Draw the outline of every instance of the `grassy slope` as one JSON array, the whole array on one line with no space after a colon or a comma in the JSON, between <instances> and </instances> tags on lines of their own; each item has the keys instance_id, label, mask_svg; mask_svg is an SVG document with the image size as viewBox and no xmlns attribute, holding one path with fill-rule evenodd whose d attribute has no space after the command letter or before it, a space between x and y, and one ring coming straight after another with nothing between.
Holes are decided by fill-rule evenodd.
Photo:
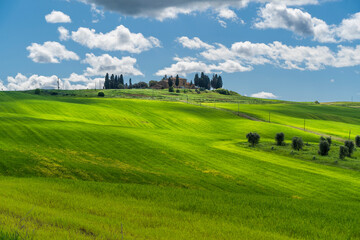
<instances>
[{"instance_id":1,"label":"grassy slope","mask_svg":"<svg viewBox=\"0 0 360 240\"><path fill-rule=\"evenodd\" d=\"M269 121L269 112L271 115L271 122L286 125L294 126L300 128L304 128L304 118L306 121L306 129L309 130L340 137L344 138L348 138L349 134L349 130L351 130L354 137L354 133L360 133L360 126L358 120L360 117L360 112L355 108L332 105L320 105L298 104L260 104L254 105L244 104L240 104L239 110L242 112L265 121ZM238 109L238 104L224 103L219 103L215 107L231 110L237 113ZM209 104L207 105L211 106L213 105Z\"/></svg>"},{"instance_id":2,"label":"grassy slope","mask_svg":"<svg viewBox=\"0 0 360 240\"><path fill-rule=\"evenodd\" d=\"M173 103L132 99L110 99L37 96L21 93L0 93L0 170L3 176L0 180L0 220L4 234L18 231L21 235L34 230L35 239L45 239L51 236L56 239L119 239L122 223L126 239L338 239L359 238L360 216L354 214L359 210L360 184L359 172L320 164L298 155L290 155L288 148L270 150L276 132L283 131L288 136L301 136L310 143L318 141L318 136L280 125L246 120L227 112L177 102ZM245 134L250 131L261 132L262 144L256 149L249 148L244 139ZM26 228L19 230L20 219Z\"/></svg>"}]
</instances>

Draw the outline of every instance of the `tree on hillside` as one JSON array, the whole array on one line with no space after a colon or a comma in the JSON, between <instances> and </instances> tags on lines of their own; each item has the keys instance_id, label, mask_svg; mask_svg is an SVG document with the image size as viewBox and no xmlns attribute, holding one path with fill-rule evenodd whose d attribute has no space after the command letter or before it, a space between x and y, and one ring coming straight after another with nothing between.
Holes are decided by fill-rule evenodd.
<instances>
[{"instance_id":1,"label":"tree on hillside","mask_svg":"<svg viewBox=\"0 0 360 240\"><path fill-rule=\"evenodd\" d=\"M255 147L254 146L259 143L260 139L260 135L259 134L250 132L250 133L247 134L246 137L248 140L248 141L251 145L251 146Z\"/></svg>"},{"instance_id":2,"label":"tree on hillside","mask_svg":"<svg viewBox=\"0 0 360 240\"><path fill-rule=\"evenodd\" d=\"M122 73L119 78L119 84L125 85L124 84L124 79Z\"/></svg>"},{"instance_id":3,"label":"tree on hillside","mask_svg":"<svg viewBox=\"0 0 360 240\"><path fill-rule=\"evenodd\" d=\"M319 155L323 156L327 156L329 151L330 151L330 146L329 142L325 139L326 140L320 140L319 147L319 152L318 150Z\"/></svg>"},{"instance_id":4,"label":"tree on hillside","mask_svg":"<svg viewBox=\"0 0 360 240\"><path fill-rule=\"evenodd\" d=\"M211 86L213 89L217 89L218 81L218 75L216 74L214 75L213 76L211 82Z\"/></svg>"},{"instance_id":5,"label":"tree on hillside","mask_svg":"<svg viewBox=\"0 0 360 240\"><path fill-rule=\"evenodd\" d=\"M113 86L114 89L118 89L119 87L118 88L119 84L119 79L118 75L115 75Z\"/></svg>"},{"instance_id":6,"label":"tree on hillside","mask_svg":"<svg viewBox=\"0 0 360 240\"><path fill-rule=\"evenodd\" d=\"M352 154L354 150L355 146L354 142L349 140L347 141L345 141L345 145L348 149L348 155L346 156L351 157Z\"/></svg>"},{"instance_id":7,"label":"tree on hillside","mask_svg":"<svg viewBox=\"0 0 360 240\"><path fill-rule=\"evenodd\" d=\"M217 80L217 87L216 88L218 89L223 87L223 83L222 78L219 74L219 76Z\"/></svg>"},{"instance_id":8,"label":"tree on hillside","mask_svg":"<svg viewBox=\"0 0 360 240\"><path fill-rule=\"evenodd\" d=\"M175 83L176 87L179 87L180 82L179 81L179 75L176 75L176 78Z\"/></svg>"},{"instance_id":9,"label":"tree on hillside","mask_svg":"<svg viewBox=\"0 0 360 240\"><path fill-rule=\"evenodd\" d=\"M105 77L104 87L105 89L109 89L110 87L110 83L109 74L107 73Z\"/></svg>"},{"instance_id":10,"label":"tree on hillside","mask_svg":"<svg viewBox=\"0 0 360 240\"><path fill-rule=\"evenodd\" d=\"M114 87L115 77L113 73L110 78L110 89L114 89Z\"/></svg>"},{"instance_id":11,"label":"tree on hillside","mask_svg":"<svg viewBox=\"0 0 360 240\"><path fill-rule=\"evenodd\" d=\"M195 86L199 86L199 77L198 73L196 73L194 79L194 84Z\"/></svg>"},{"instance_id":12,"label":"tree on hillside","mask_svg":"<svg viewBox=\"0 0 360 240\"><path fill-rule=\"evenodd\" d=\"M168 82L169 88L173 87L173 83L172 78L171 76L168 80Z\"/></svg>"},{"instance_id":13,"label":"tree on hillside","mask_svg":"<svg viewBox=\"0 0 360 240\"><path fill-rule=\"evenodd\" d=\"M303 141L301 137L293 137L292 142L292 148L295 150L300 151L303 147L304 143L303 145Z\"/></svg>"},{"instance_id":14,"label":"tree on hillside","mask_svg":"<svg viewBox=\"0 0 360 240\"><path fill-rule=\"evenodd\" d=\"M282 133L277 133L275 137L276 142L278 146L280 146L284 145L285 136L284 133L280 132Z\"/></svg>"},{"instance_id":15,"label":"tree on hillside","mask_svg":"<svg viewBox=\"0 0 360 240\"><path fill-rule=\"evenodd\" d=\"M129 89L132 89L132 79L130 77L129 82Z\"/></svg>"},{"instance_id":16,"label":"tree on hillside","mask_svg":"<svg viewBox=\"0 0 360 240\"><path fill-rule=\"evenodd\" d=\"M360 136L359 135L355 137L355 143L357 147L360 147Z\"/></svg>"},{"instance_id":17,"label":"tree on hillside","mask_svg":"<svg viewBox=\"0 0 360 240\"><path fill-rule=\"evenodd\" d=\"M344 146L340 146L339 153L339 157L341 160L345 159L345 157L349 155L349 151L348 147Z\"/></svg>"}]
</instances>

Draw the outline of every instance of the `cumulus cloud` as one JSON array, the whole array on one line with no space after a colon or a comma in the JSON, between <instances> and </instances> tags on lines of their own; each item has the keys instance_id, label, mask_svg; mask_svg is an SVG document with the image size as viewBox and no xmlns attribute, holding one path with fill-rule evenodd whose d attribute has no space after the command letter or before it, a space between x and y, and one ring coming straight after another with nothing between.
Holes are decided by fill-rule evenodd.
<instances>
[{"instance_id":1,"label":"cumulus cloud","mask_svg":"<svg viewBox=\"0 0 360 240\"><path fill-rule=\"evenodd\" d=\"M78 43L91 49L97 48L101 49L105 51L126 51L132 53L140 53L156 47L160 47L161 45L160 41L156 38L151 36L147 38L140 33L131 33L129 29L122 25L120 25L114 30L107 33L96 33L95 29L90 29L81 27L77 31L73 31L71 35L72 40Z\"/></svg>"},{"instance_id":2,"label":"cumulus cloud","mask_svg":"<svg viewBox=\"0 0 360 240\"><path fill-rule=\"evenodd\" d=\"M69 39L70 38L69 31L65 28L61 26L61 27L58 28L58 31L60 35L59 38L61 41L65 41Z\"/></svg>"},{"instance_id":3,"label":"cumulus cloud","mask_svg":"<svg viewBox=\"0 0 360 240\"><path fill-rule=\"evenodd\" d=\"M181 36L183 37L179 37L177 40L184 48L195 49L199 49L203 48L208 49L213 48L213 46L206 43L201 40L197 37L195 37L192 39L189 38L185 36Z\"/></svg>"},{"instance_id":4,"label":"cumulus cloud","mask_svg":"<svg viewBox=\"0 0 360 240\"><path fill-rule=\"evenodd\" d=\"M46 42L42 45L36 43L32 43L32 45L28 47L27 48L27 49L30 53L28 57L33 61L37 63L59 63L63 60L79 60L79 56L75 53L71 51L68 51L64 46L57 42L53 42L47 41L49 42Z\"/></svg>"},{"instance_id":5,"label":"cumulus cloud","mask_svg":"<svg viewBox=\"0 0 360 240\"><path fill-rule=\"evenodd\" d=\"M274 99L278 98L277 96L272 93L268 92L267 92L261 91L263 92L256 93L251 95L251 97L258 98L270 99Z\"/></svg>"},{"instance_id":6,"label":"cumulus cloud","mask_svg":"<svg viewBox=\"0 0 360 240\"><path fill-rule=\"evenodd\" d=\"M228 8L223 8L219 10L218 17L226 19L236 19L238 18L236 13L232 10Z\"/></svg>"},{"instance_id":7,"label":"cumulus cloud","mask_svg":"<svg viewBox=\"0 0 360 240\"><path fill-rule=\"evenodd\" d=\"M177 62L176 63L171 65L171 66L158 71L156 74L158 76L170 75L174 75L174 76L178 74L182 76L186 77L187 74L197 72L201 72L210 73L211 71L211 67L204 63L200 61L197 61L197 59L188 57L186 58L179 58L177 57L173 60Z\"/></svg>"},{"instance_id":8,"label":"cumulus cloud","mask_svg":"<svg viewBox=\"0 0 360 240\"><path fill-rule=\"evenodd\" d=\"M263 29L271 28L275 29L279 28L289 30L300 36L307 37L312 37L316 41L327 43L360 39L360 13L356 13L347 19L343 19L339 26L333 25L328 25L325 21L311 16L310 14L299 9L289 8L283 4L274 4L270 3L259 10L259 17L254 25L256 28Z\"/></svg>"},{"instance_id":9,"label":"cumulus cloud","mask_svg":"<svg viewBox=\"0 0 360 240\"><path fill-rule=\"evenodd\" d=\"M208 73L213 72L225 72L229 73L251 71L253 70L255 66L268 64L285 69L309 70L314 71L324 69L327 67L337 67L335 68L358 66L360 65L360 45L353 47L339 45L336 51L332 51L328 46L316 46L312 47L306 46L289 46L277 41L268 44L262 43L254 43L247 41L243 42L235 42L229 48L223 45L218 43L209 46L198 55L204 59L200 60L188 57L186 58L174 58L175 63L168 67L158 71L156 75L175 74L182 74L183 76L189 73L204 71ZM187 42L188 38L183 37L184 41L179 41L179 43ZM191 47L191 44L188 48L197 49L201 47ZM199 38L198 42L203 42Z\"/></svg>"},{"instance_id":10,"label":"cumulus cloud","mask_svg":"<svg viewBox=\"0 0 360 240\"><path fill-rule=\"evenodd\" d=\"M71 18L67 15L60 11L55 11L54 9L51 13L45 16L45 20L49 23L71 23Z\"/></svg>"},{"instance_id":11,"label":"cumulus cloud","mask_svg":"<svg viewBox=\"0 0 360 240\"><path fill-rule=\"evenodd\" d=\"M130 1L126 0L78 0L88 4L95 4L103 7L107 10L116 11L124 15L139 17L146 17L155 18L161 21L166 19L176 18L179 14L189 14L193 12L202 12L211 9L215 10L220 9L225 9L231 7L237 9L246 7L251 2L265 3L268 2L280 2L287 5L296 5L317 4L319 0L170 0L166 1L160 0L134 0Z\"/></svg>"},{"instance_id":12,"label":"cumulus cloud","mask_svg":"<svg viewBox=\"0 0 360 240\"><path fill-rule=\"evenodd\" d=\"M83 63L91 65L85 70L84 75L87 76L103 76L107 73L120 74L136 76L145 76L142 72L135 67L137 60L131 57L124 57L120 59L116 57L113 57L108 54L104 54L100 56L96 56L92 54L86 54L86 58L81 62Z\"/></svg>"},{"instance_id":13,"label":"cumulus cloud","mask_svg":"<svg viewBox=\"0 0 360 240\"><path fill-rule=\"evenodd\" d=\"M33 75L29 77L19 73L15 77L9 76L7 79L8 82L6 86L0 82L0 89L12 91L32 90L37 88L44 89L57 89L58 85L58 80L61 89L69 90L78 89L91 89L95 88L96 83L97 88L101 88L104 82L103 78L97 78L93 79L85 77L85 76L74 73L70 75L70 77L62 79L55 75L49 76Z\"/></svg>"},{"instance_id":14,"label":"cumulus cloud","mask_svg":"<svg viewBox=\"0 0 360 240\"><path fill-rule=\"evenodd\" d=\"M172 75L178 75L186 77L188 74L198 72L212 73L215 72L223 72L223 71L228 73L239 72L251 71L252 67L243 66L238 62L230 60L222 62L218 64L207 64L195 58L189 57L182 58L176 57L174 59L175 63L170 66L160 70L156 74L157 76Z\"/></svg>"},{"instance_id":15,"label":"cumulus cloud","mask_svg":"<svg viewBox=\"0 0 360 240\"><path fill-rule=\"evenodd\" d=\"M307 46L289 46L276 41L270 44L258 43L247 42L236 42L229 48L219 44L217 48L207 50L201 53L202 56L208 60L213 61L233 60L238 62L245 66L261 65L266 64L271 64L281 68L289 69L308 70L318 70L323 69L328 66L335 67L343 67L356 66L360 64L360 46L350 47L339 46L337 52L331 51L328 47L324 46L309 47Z\"/></svg>"}]
</instances>

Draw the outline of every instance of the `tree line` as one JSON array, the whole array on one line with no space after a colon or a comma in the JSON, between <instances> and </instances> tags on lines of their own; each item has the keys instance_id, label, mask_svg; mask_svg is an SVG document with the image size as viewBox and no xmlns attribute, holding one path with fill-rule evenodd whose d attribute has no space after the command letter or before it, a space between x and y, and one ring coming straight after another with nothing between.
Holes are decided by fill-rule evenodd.
<instances>
[{"instance_id":1,"label":"tree line","mask_svg":"<svg viewBox=\"0 0 360 240\"><path fill-rule=\"evenodd\" d=\"M360 147L360 137L359 135L355 137L355 143L350 140L345 141L343 146L340 146L339 151L339 157L342 161L346 157L351 157L356 147ZM332 141L331 137L320 137L318 154L322 156L327 156L331 149ZM251 146L254 147L260 142L260 135L254 132L251 132L246 135L246 137ZM303 141L301 137L293 137L291 142L291 146L294 150L298 151L302 150L304 145ZM284 133L277 133L275 136L276 145L281 146L285 146L285 137Z\"/></svg>"},{"instance_id":2,"label":"tree line","mask_svg":"<svg viewBox=\"0 0 360 240\"><path fill-rule=\"evenodd\" d=\"M202 71L199 78L199 74L197 73L195 74L194 81L194 85L197 87L206 89L210 90L211 88L216 89L222 88L223 86L222 76L216 74L214 75L213 76L211 80L210 80L209 76L205 75Z\"/></svg>"}]
</instances>

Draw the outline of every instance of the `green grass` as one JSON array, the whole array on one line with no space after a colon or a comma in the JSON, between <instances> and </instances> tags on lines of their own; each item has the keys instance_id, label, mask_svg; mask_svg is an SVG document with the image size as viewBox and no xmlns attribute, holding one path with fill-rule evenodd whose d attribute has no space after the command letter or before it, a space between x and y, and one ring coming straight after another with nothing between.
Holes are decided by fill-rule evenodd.
<instances>
[{"instance_id":1,"label":"green grass","mask_svg":"<svg viewBox=\"0 0 360 240\"><path fill-rule=\"evenodd\" d=\"M86 90L72 93L78 95L72 96L7 92L0 93L0 227L0 238L9 239L16 233L30 233L31 239L121 239L121 225L126 239L360 239L360 217L357 213L360 209L360 191L359 153L355 152L354 157L336 163L339 142L335 141L329 156L321 157L316 154L319 136L280 124L253 121L239 117L230 112L181 102L147 100L144 96L145 90L137 90L140 99L117 97L120 93L115 91L112 97L99 98L89 95ZM266 112L267 106L283 111L280 115L296 119L306 116L316 116L317 121L356 125L357 109L339 106L333 111L334 106L314 106L307 104L284 104L248 104L248 113ZM301 136L309 145L299 153L293 153L289 146L278 147L274 145L274 135L280 131L286 134L287 144L292 136ZM261 136L261 143L255 148L249 147L244 136L251 131L257 131ZM219 99L224 96L214 93L202 94L207 102L213 98ZM229 96L241 98L245 101L253 101L240 96ZM165 95L164 90L153 94ZM231 105L216 106L227 108Z\"/></svg>"}]
</instances>

